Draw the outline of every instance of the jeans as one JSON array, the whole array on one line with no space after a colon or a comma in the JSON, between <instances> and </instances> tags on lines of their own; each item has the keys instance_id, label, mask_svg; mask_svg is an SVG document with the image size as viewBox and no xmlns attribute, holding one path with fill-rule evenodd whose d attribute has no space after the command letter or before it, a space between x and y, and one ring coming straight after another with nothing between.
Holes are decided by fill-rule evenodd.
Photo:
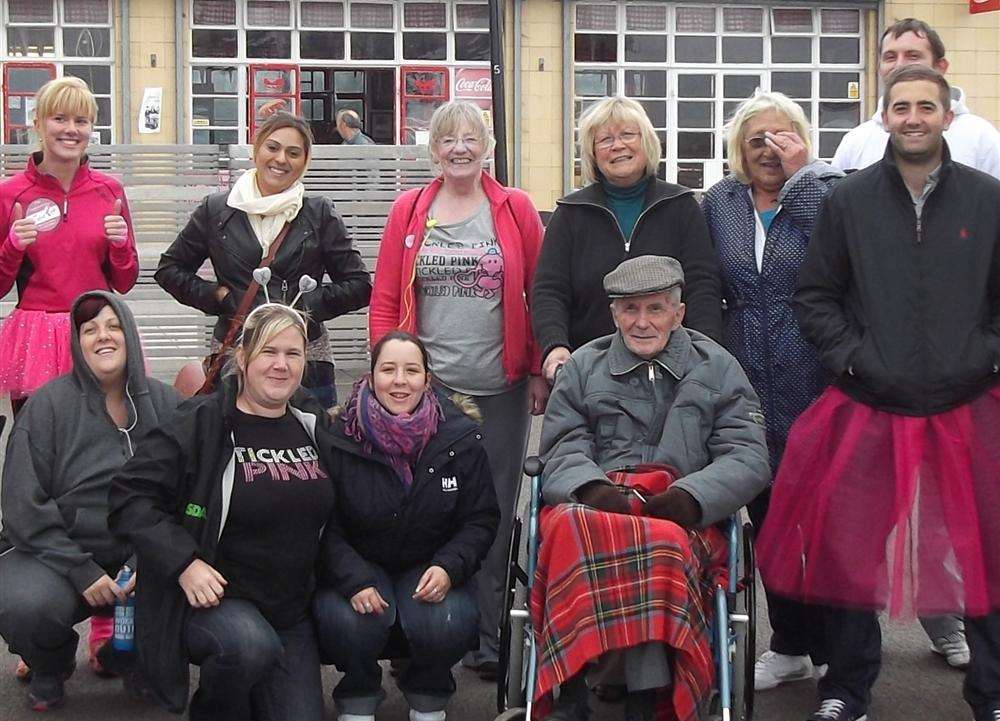
<instances>
[{"instance_id":1,"label":"jeans","mask_svg":"<svg viewBox=\"0 0 1000 721\"><path fill-rule=\"evenodd\" d=\"M1000 709L1000 614L995 613L982 617L969 617L965 619L966 634L971 653L970 666L966 674L964 689L964 697L972 708L977 720L993 721L992 709Z\"/></svg>"},{"instance_id":2,"label":"jeans","mask_svg":"<svg viewBox=\"0 0 1000 721\"><path fill-rule=\"evenodd\" d=\"M114 606L108 606L97 609L91 608L66 577L54 571L31 554L12 549L0 556L0 634L7 642L12 653L20 655L33 672L41 676L55 676L67 673L72 669L79 637L73 628L75 624L93 615L112 616Z\"/></svg>"},{"instance_id":3,"label":"jeans","mask_svg":"<svg viewBox=\"0 0 1000 721\"><path fill-rule=\"evenodd\" d=\"M314 600L314 608L324 660L329 660L346 674L333 692L339 714L372 715L386 694L381 687L382 671L378 661L395 623L400 625L410 647L411 662L398 678L398 684L412 709L423 712L442 711L457 688L450 669L476 643L479 614L474 597L468 588L452 588L441 603L430 603L414 600L412 595L426 567L421 566L392 577L376 567L376 589L389 605L382 614L358 614L340 593L331 589L318 590Z\"/></svg>"},{"instance_id":4,"label":"jeans","mask_svg":"<svg viewBox=\"0 0 1000 721\"><path fill-rule=\"evenodd\" d=\"M881 632L876 612L826 607L812 607L822 610L825 616L826 645L829 667L827 674L818 682L819 698L837 698L845 701L856 712L866 712L870 703L872 688L878 676L881 665Z\"/></svg>"},{"instance_id":5,"label":"jeans","mask_svg":"<svg viewBox=\"0 0 1000 721\"><path fill-rule=\"evenodd\" d=\"M332 363L321 361L307 361L301 385L326 409L332 408L337 403L337 395L335 381L335 369Z\"/></svg>"},{"instance_id":6,"label":"jeans","mask_svg":"<svg viewBox=\"0 0 1000 721\"><path fill-rule=\"evenodd\" d=\"M823 607L806 604L772 593L765 587L768 615L772 633L769 649L775 653L794 656L810 655L814 666L827 663L825 623L826 614ZM762 527L769 503L771 489L766 489L747 506L749 517L757 533Z\"/></svg>"},{"instance_id":7,"label":"jeans","mask_svg":"<svg viewBox=\"0 0 1000 721\"><path fill-rule=\"evenodd\" d=\"M218 607L194 610L185 628L185 640L191 662L201 666L200 684L191 701L189 713L191 721L322 721L324 708L318 652L315 633L311 619L304 620L289 629L275 630L251 602L240 599L224 599Z\"/></svg>"}]
</instances>

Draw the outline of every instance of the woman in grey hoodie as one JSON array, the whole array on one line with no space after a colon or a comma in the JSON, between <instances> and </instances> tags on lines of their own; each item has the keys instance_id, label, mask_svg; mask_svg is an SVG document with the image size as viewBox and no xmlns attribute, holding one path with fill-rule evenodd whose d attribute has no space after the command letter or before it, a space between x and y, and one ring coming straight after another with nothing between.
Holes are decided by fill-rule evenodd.
<instances>
[{"instance_id":1,"label":"woman in grey hoodie","mask_svg":"<svg viewBox=\"0 0 1000 721\"><path fill-rule=\"evenodd\" d=\"M32 395L17 418L7 446L0 499L3 527L0 536L0 634L31 668L28 703L35 710L47 710L63 703L63 681L72 673L78 637L72 626L91 615L111 615L115 601L126 596L113 580L132 552L112 536L107 527L108 491L112 477L131 455L137 439L171 415L181 399L171 387L147 377L136 324L123 299L105 291L92 291L78 296L71 310L73 371L47 383Z\"/></svg>"}]
</instances>

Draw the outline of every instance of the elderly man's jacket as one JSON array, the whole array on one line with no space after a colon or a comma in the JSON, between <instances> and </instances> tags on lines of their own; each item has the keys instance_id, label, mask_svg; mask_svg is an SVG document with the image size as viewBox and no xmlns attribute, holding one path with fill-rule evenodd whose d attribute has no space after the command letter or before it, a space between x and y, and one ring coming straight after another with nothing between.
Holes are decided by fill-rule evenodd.
<instances>
[{"instance_id":1,"label":"elderly man's jacket","mask_svg":"<svg viewBox=\"0 0 1000 721\"><path fill-rule=\"evenodd\" d=\"M647 463L666 463L679 470L682 478L674 484L694 497L701 507L703 526L722 520L754 498L767 485L770 475L761 404L739 363L724 348L698 332L683 328L671 333L667 346L653 360L643 360L627 349L619 333L596 339L577 350L563 367L548 402L541 438L541 453L546 462L542 485L544 500L549 504L576 501L575 492L590 481L606 481L606 472Z\"/></svg>"}]
</instances>

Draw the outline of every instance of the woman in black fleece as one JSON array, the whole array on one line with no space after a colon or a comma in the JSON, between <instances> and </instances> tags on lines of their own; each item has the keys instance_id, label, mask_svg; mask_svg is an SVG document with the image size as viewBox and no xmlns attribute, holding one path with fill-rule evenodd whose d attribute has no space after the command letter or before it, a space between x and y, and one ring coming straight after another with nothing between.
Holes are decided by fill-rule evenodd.
<instances>
[{"instance_id":1,"label":"woman in black fleece","mask_svg":"<svg viewBox=\"0 0 1000 721\"><path fill-rule=\"evenodd\" d=\"M569 357L570 352L592 340L614 332L607 296L603 289L603 277L627 258L645 255L669 255L681 262L686 280L683 299L687 306L685 326L717 339L721 338L721 297L717 265L705 220L691 190L655 178L661 148L654 130L641 105L629 98L611 97L594 104L580 119L581 162L583 177L589 185L562 198L547 227L535 275L531 305L533 333L543 355L543 374L551 381L557 368Z\"/></svg>"}]
</instances>

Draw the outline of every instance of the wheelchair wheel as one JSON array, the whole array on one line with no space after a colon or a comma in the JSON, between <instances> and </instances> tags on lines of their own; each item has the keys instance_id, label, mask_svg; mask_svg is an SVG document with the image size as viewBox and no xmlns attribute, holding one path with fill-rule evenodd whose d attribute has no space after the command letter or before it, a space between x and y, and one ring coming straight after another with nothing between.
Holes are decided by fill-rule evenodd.
<instances>
[{"instance_id":1,"label":"wheelchair wheel","mask_svg":"<svg viewBox=\"0 0 1000 721\"><path fill-rule=\"evenodd\" d=\"M526 594L527 577L520 563L522 520L518 516L513 524L508 557L508 566L505 583L500 628L500 640L498 660L497 712L503 713L512 707L523 705L526 697L523 687L524 637L524 621L511 618L510 609L523 609L527 607Z\"/></svg>"},{"instance_id":2,"label":"wheelchair wheel","mask_svg":"<svg viewBox=\"0 0 1000 721\"><path fill-rule=\"evenodd\" d=\"M733 656L733 721L752 721L754 708L754 666L756 654L756 572L753 543L753 526L747 522L742 529L742 543L740 565L741 576L735 596L732 600L731 613L747 615L748 620L742 627L736 629Z\"/></svg>"}]
</instances>

